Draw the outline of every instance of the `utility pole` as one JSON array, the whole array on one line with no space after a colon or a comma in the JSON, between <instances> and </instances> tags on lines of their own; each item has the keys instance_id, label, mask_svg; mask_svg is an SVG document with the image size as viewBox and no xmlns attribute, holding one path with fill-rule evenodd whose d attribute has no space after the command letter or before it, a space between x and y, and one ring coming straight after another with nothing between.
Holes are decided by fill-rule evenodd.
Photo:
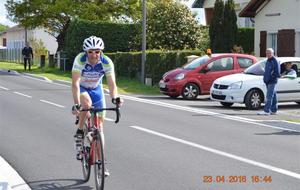
<instances>
[{"instance_id":1,"label":"utility pole","mask_svg":"<svg viewBox=\"0 0 300 190\"><path fill-rule=\"evenodd\" d=\"M143 0L142 3L143 20L142 23L142 55L141 72L141 82L144 83L145 83L145 71L146 55L146 0Z\"/></svg>"}]
</instances>

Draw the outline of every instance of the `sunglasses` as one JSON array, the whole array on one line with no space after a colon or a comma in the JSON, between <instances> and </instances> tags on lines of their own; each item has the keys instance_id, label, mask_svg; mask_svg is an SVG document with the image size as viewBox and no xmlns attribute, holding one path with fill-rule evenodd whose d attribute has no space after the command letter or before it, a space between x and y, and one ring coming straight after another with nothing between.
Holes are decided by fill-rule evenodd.
<instances>
[{"instance_id":1,"label":"sunglasses","mask_svg":"<svg viewBox=\"0 0 300 190\"><path fill-rule=\"evenodd\" d=\"M95 54L100 54L101 51L99 50L88 50L88 52L87 50L88 54L97 53Z\"/></svg>"}]
</instances>

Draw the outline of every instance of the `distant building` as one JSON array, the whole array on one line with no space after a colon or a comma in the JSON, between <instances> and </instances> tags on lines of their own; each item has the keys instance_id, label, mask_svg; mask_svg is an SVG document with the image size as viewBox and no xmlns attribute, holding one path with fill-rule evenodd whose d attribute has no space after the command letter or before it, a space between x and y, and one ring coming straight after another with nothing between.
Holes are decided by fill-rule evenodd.
<instances>
[{"instance_id":1,"label":"distant building","mask_svg":"<svg viewBox=\"0 0 300 190\"><path fill-rule=\"evenodd\" d=\"M207 25L209 25L213 16L213 12L215 1L216 0L195 0L193 4L192 3L192 8L204 8L205 20ZM234 0L235 4L235 9L237 16L237 23L238 27L254 27L254 23L251 20L251 18L246 18L238 17L239 14L242 9L248 4L250 0ZM226 0L223 1L226 2Z\"/></svg>"},{"instance_id":2,"label":"distant building","mask_svg":"<svg viewBox=\"0 0 300 190\"><path fill-rule=\"evenodd\" d=\"M8 49L17 48L21 48L25 46L25 28L18 25L4 31L6 40L6 46ZM55 38L44 30L45 29L37 28L35 29L28 29L27 32L27 39L31 39L40 40L44 43L46 49L52 54L56 53L56 52L58 45Z\"/></svg>"},{"instance_id":3,"label":"distant building","mask_svg":"<svg viewBox=\"0 0 300 190\"><path fill-rule=\"evenodd\" d=\"M274 49L277 56L296 56L300 57L300 21L298 20L300 17L300 0L290 0L286 1L278 0L251 0L247 6L240 12L240 17L249 17L254 18L255 24L255 56L265 57L266 48L270 47Z\"/></svg>"},{"instance_id":4,"label":"distant building","mask_svg":"<svg viewBox=\"0 0 300 190\"><path fill-rule=\"evenodd\" d=\"M2 52L1 53L1 59L5 59L7 60L21 62L22 60L21 50L25 45L25 28L18 25L13 27L12 27L0 33L0 48L1 46L5 47L1 49L6 49L6 53ZM27 32L27 39L33 39L38 41L41 40L46 48L50 54L55 54L58 46L58 44L55 38L44 30L45 29L39 28L35 28L37 29L28 29Z\"/></svg>"}]
</instances>

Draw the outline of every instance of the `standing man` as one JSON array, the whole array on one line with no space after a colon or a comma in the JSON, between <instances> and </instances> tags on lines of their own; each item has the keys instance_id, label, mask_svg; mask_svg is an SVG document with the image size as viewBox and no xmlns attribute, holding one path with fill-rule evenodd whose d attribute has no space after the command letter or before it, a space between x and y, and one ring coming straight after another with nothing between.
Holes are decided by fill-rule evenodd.
<instances>
[{"instance_id":1,"label":"standing man","mask_svg":"<svg viewBox=\"0 0 300 190\"><path fill-rule=\"evenodd\" d=\"M22 53L24 60L24 70L26 70L27 65L27 61L28 63L29 71L31 71L31 59L33 59L33 51L31 47L29 46L28 42L27 42L25 47L22 49Z\"/></svg>"},{"instance_id":2,"label":"standing man","mask_svg":"<svg viewBox=\"0 0 300 190\"><path fill-rule=\"evenodd\" d=\"M265 66L264 76L263 79L267 89L266 101L263 112L259 112L258 115L270 115L270 114L274 115L276 114L278 109L276 89L275 88L278 81L278 78L280 78L280 67L278 62L274 56L274 51L272 48L268 48L266 51L267 60Z\"/></svg>"}]
</instances>

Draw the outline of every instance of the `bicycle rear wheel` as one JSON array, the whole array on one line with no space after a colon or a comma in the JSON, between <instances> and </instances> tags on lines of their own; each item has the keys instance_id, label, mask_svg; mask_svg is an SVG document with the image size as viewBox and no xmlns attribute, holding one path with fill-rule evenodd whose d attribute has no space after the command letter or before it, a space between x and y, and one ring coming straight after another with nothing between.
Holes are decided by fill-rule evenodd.
<instances>
[{"instance_id":1,"label":"bicycle rear wheel","mask_svg":"<svg viewBox=\"0 0 300 190\"><path fill-rule=\"evenodd\" d=\"M95 163L94 167L95 175L95 179L96 189L99 190L103 190L104 188L105 172L104 174L105 169L104 160L103 141L99 132L98 130L95 141L93 144L94 152L94 159Z\"/></svg>"},{"instance_id":2,"label":"bicycle rear wheel","mask_svg":"<svg viewBox=\"0 0 300 190\"><path fill-rule=\"evenodd\" d=\"M90 143L86 140L86 136L88 132L87 128L87 124L85 122L84 131L83 147L82 152L82 161L81 159L82 166L82 170L83 174L84 182L87 182L89 180L90 176L91 169L90 160Z\"/></svg>"}]
</instances>

